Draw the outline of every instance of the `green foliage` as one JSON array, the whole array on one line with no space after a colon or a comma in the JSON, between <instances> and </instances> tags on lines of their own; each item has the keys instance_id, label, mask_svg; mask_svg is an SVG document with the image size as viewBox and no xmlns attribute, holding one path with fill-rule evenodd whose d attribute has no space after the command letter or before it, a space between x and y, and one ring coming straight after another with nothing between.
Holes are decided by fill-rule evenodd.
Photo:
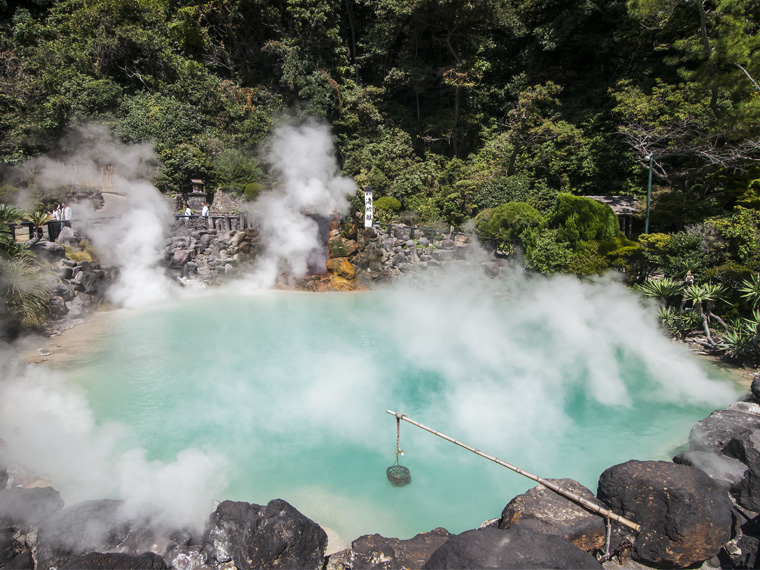
<instances>
[{"instance_id":1,"label":"green foliage","mask_svg":"<svg viewBox=\"0 0 760 570\"><path fill-rule=\"evenodd\" d=\"M749 278L744 280L738 290L741 294L742 298L751 303L753 310L758 308L760 305L760 274L754 274Z\"/></svg>"},{"instance_id":2,"label":"green foliage","mask_svg":"<svg viewBox=\"0 0 760 570\"><path fill-rule=\"evenodd\" d=\"M715 229L718 235L725 240L727 252L731 257L752 270L760 270L760 211L745 208L737 206L730 216L711 219L706 224Z\"/></svg>"},{"instance_id":3,"label":"green foliage","mask_svg":"<svg viewBox=\"0 0 760 570\"><path fill-rule=\"evenodd\" d=\"M235 149L228 148L223 150L219 155L214 158L212 172L217 186L223 188L229 188L239 193L244 193L250 183L260 182L264 176L263 171L259 165L258 161Z\"/></svg>"},{"instance_id":4,"label":"green foliage","mask_svg":"<svg viewBox=\"0 0 760 570\"><path fill-rule=\"evenodd\" d=\"M265 187L261 183L255 182L251 182L253 183L246 184L244 188L243 195L247 201L253 201L264 191Z\"/></svg>"},{"instance_id":5,"label":"green foliage","mask_svg":"<svg viewBox=\"0 0 760 570\"><path fill-rule=\"evenodd\" d=\"M476 232L480 235L498 240L505 249L510 245L522 245L523 237L527 232L539 229L543 224L544 220L540 212L528 204L520 202L511 202L494 208L483 211L475 219Z\"/></svg>"},{"instance_id":6,"label":"green foliage","mask_svg":"<svg viewBox=\"0 0 760 570\"><path fill-rule=\"evenodd\" d=\"M400 201L390 196L385 196L378 199L373 202L374 215L378 221L386 223L392 221L401 207Z\"/></svg>"},{"instance_id":7,"label":"green foliage","mask_svg":"<svg viewBox=\"0 0 760 570\"><path fill-rule=\"evenodd\" d=\"M41 325L47 316L47 300L49 293L46 276L30 255L19 255L12 258L7 258L0 256L0 290L7 314L22 327L33 327Z\"/></svg>"},{"instance_id":8,"label":"green foliage","mask_svg":"<svg viewBox=\"0 0 760 570\"><path fill-rule=\"evenodd\" d=\"M508 202L526 202L544 214L549 212L554 205L559 192L549 187L543 180L533 181L524 173L508 176L499 176L486 181L478 187L473 198L473 202L478 210L482 210L495 207Z\"/></svg>"},{"instance_id":9,"label":"green foliage","mask_svg":"<svg viewBox=\"0 0 760 570\"><path fill-rule=\"evenodd\" d=\"M574 257L574 252L567 242L562 239L558 229L540 230L535 229L526 233L523 238L526 245L525 260L526 267L546 275L551 275L568 271L572 265Z\"/></svg>"},{"instance_id":10,"label":"green foliage","mask_svg":"<svg viewBox=\"0 0 760 570\"><path fill-rule=\"evenodd\" d=\"M617 217L609 206L588 198L575 196L568 194L560 194L554 208L547 217L547 223L549 227L557 230L559 239L565 242L575 251L581 249L590 242L614 238L621 235L619 228Z\"/></svg>"}]
</instances>

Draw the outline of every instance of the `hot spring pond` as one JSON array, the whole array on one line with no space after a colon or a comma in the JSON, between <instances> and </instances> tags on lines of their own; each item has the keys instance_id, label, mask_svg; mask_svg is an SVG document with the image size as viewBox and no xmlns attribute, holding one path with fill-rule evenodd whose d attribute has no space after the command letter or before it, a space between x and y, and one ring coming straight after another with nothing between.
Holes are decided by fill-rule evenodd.
<instances>
[{"instance_id":1,"label":"hot spring pond","mask_svg":"<svg viewBox=\"0 0 760 570\"><path fill-rule=\"evenodd\" d=\"M395 461L396 421L385 410L400 410L415 420L544 478L572 477L593 490L603 469L629 459L669 459L686 440L691 425L736 396L727 380L713 379L694 358L659 335L650 318L620 290L566 289L559 299L539 302L539 291L526 298L455 294L446 290L339 294L265 293L208 295L155 308L114 313L115 323L96 348L67 373L68 381L83 387L98 423L117 422L124 427L125 445L143 448L149 461L170 462L190 448L219 457L226 485L214 498L265 504L273 498L283 498L322 526L333 529L348 541L368 532L403 538L441 526L456 534L497 516L512 497L533 486L533 482L406 423L401 424L402 463L411 470L412 484L398 489L386 480L386 468Z\"/></svg>"}]
</instances>

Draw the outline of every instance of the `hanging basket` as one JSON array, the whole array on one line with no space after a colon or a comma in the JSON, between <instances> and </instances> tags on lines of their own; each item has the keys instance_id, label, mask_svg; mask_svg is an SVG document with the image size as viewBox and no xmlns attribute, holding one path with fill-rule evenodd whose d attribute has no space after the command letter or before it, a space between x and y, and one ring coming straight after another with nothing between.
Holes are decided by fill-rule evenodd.
<instances>
[{"instance_id":1,"label":"hanging basket","mask_svg":"<svg viewBox=\"0 0 760 570\"><path fill-rule=\"evenodd\" d=\"M411 483L411 475L409 469L404 466L398 464L394 464L386 469L387 478L394 487L402 487Z\"/></svg>"}]
</instances>

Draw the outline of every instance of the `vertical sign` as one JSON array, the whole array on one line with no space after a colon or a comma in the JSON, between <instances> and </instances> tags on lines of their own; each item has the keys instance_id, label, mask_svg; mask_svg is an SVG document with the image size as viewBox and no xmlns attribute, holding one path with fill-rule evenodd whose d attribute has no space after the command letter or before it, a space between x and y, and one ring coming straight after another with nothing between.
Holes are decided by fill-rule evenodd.
<instances>
[{"instance_id":1,"label":"vertical sign","mask_svg":"<svg viewBox=\"0 0 760 570\"><path fill-rule=\"evenodd\" d=\"M372 227L373 221L373 208L372 189L370 186L366 186L364 191L365 199L365 228Z\"/></svg>"}]
</instances>

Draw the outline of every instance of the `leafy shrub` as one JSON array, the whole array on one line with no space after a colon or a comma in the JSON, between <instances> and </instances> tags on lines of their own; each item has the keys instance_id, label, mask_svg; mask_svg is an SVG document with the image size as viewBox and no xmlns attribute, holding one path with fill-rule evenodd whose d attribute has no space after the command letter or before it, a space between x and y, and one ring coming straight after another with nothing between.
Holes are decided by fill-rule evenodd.
<instances>
[{"instance_id":1,"label":"leafy shrub","mask_svg":"<svg viewBox=\"0 0 760 570\"><path fill-rule=\"evenodd\" d=\"M374 201L373 206L374 210L374 214L378 221L383 222L389 222L393 218L394 214L400 210L401 204L399 200L389 196L384 196Z\"/></svg>"},{"instance_id":2,"label":"leafy shrub","mask_svg":"<svg viewBox=\"0 0 760 570\"><path fill-rule=\"evenodd\" d=\"M589 198L564 193L559 195L554 208L547 218L549 227L558 230L558 238L569 244L571 249L578 250L582 249L591 242L617 237L621 235L617 218L613 210L608 206Z\"/></svg>"},{"instance_id":3,"label":"leafy shrub","mask_svg":"<svg viewBox=\"0 0 760 570\"><path fill-rule=\"evenodd\" d=\"M245 185L243 193L246 200L251 201L255 200L264 189L263 184L257 182L253 182Z\"/></svg>"},{"instance_id":4,"label":"leafy shrub","mask_svg":"<svg viewBox=\"0 0 760 570\"><path fill-rule=\"evenodd\" d=\"M499 240L502 244L521 245L523 236L527 230L540 228L544 221L543 216L533 207L526 203L520 202L511 202L480 213L475 219L476 231L481 235Z\"/></svg>"},{"instance_id":5,"label":"leafy shrub","mask_svg":"<svg viewBox=\"0 0 760 570\"><path fill-rule=\"evenodd\" d=\"M523 241L526 246L525 259L526 267L546 275L550 275L567 271L572 264L574 252L567 243L560 238L559 231L555 229L545 230L532 229L523 237Z\"/></svg>"},{"instance_id":6,"label":"leafy shrub","mask_svg":"<svg viewBox=\"0 0 760 570\"><path fill-rule=\"evenodd\" d=\"M524 202L529 204L546 215L554 205L558 195L558 191L549 187L543 180L533 181L525 173L509 176L500 176L490 179L478 187L473 196L473 202L477 210L482 210L495 207L508 202Z\"/></svg>"}]
</instances>

